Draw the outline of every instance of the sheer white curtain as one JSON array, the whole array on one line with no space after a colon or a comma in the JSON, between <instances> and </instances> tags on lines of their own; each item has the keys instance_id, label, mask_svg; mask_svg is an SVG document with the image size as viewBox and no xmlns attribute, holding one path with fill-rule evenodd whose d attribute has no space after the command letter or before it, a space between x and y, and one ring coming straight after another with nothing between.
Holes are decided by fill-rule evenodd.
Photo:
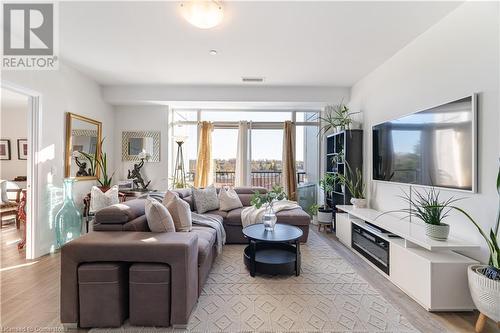
<instances>
[{"instance_id":1,"label":"sheer white curtain","mask_svg":"<svg viewBox=\"0 0 500 333\"><path fill-rule=\"evenodd\" d=\"M251 124L246 121L240 121L238 127L238 139L237 152L235 172L235 186L239 187L252 185L250 183L250 163L249 159L250 153L250 134Z\"/></svg>"}]
</instances>

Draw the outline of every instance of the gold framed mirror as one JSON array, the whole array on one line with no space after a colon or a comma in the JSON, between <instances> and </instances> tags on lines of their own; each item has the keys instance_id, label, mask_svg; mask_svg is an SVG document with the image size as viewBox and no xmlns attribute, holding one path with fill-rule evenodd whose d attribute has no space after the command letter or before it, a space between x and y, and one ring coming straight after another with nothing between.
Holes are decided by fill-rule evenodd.
<instances>
[{"instance_id":1,"label":"gold framed mirror","mask_svg":"<svg viewBox=\"0 0 500 333\"><path fill-rule=\"evenodd\" d=\"M66 115L66 142L65 177L74 177L78 180L95 180L99 178L99 168L97 168L94 158L100 155L101 151L102 133L102 123L96 120L68 112Z\"/></svg>"}]
</instances>

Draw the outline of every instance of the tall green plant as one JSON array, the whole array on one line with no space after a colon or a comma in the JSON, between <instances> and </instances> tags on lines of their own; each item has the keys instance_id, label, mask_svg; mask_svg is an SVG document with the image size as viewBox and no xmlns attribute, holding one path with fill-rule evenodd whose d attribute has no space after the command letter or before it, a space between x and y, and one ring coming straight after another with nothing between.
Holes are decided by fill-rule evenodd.
<instances>
[{"instance_id":1,"label":"tall green plant","mask_svg":"<svg viewBox=\"0 0 500 333\"><path fill-rule=\"evenodd\" d=\"M99 170L100 178L97 179L98 183L103 187L111 187L112 181L115 171L109 177L107 166L107 154L102 151L102 149L105 138L103 138L100 143L100 148L101 146L100 152L96 155L89 154L84 152L80 151L81 154L91 162L91 167L94 172L94 176L96 174L96 170Z\"/></svg>"},{"instance_id":2,"label":"tall green plant","mask_svg":"<svg viewBox=\"0 0 500 333\"><path fill-rule=\"evenodd\" d=\"M499 196L499 204L497 210L497 219L494 228L491 228L489 234L483 230L475 220L466 212L462 209L455 206L451 206L451 208L458 211L467 217L467 218L476 228L486 242L490 252L489 265L492 266L498 270L500 270L500 249L498 239L498 235L500 219L500 165L499 167L496 184L497 188L497 192Z\"/></svg>"}]
</instances>

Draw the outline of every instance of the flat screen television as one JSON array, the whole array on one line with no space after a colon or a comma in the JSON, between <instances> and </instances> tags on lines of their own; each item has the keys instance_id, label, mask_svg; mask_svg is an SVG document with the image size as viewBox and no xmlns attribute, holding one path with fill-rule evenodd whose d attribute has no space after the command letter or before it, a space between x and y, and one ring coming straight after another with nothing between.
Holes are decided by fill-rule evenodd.
<instances>
[{"instance_id":1,"label":"flat screen television","mask_svg":"<svg viewBox=\"0 0 500 333\"><path fill-rule=\"evenodd\" d=\"M373 156L373 179L381 181L432 186L471 191L476 192L476 94L467 97L421 111L390 121L373 126L372 130Z\"/></svg>"}]
</instances>

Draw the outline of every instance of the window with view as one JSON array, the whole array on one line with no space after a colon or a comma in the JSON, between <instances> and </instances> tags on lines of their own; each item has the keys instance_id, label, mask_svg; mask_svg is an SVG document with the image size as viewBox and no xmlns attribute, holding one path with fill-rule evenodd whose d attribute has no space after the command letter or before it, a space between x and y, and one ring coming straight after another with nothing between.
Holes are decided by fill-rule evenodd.
<instances>
[{"instance_id":1,"label":"window with view","mask_svg":"<svg viewBox=\"0 0 500 333\"><path fill-rule=\"evenodd\" d=\"M214 130L212 134L212 151L214 170L214 182L216 186L233 186L235 182L238 145L238 121L247 121L251 123L248 137L249 143L248 161L249 167L248 181L250 186L262 186L268 188L281 184L282 178L283 125L285 120L296 120L296 159L297 183L312 182L317 182L319 168L317 126L317 113L313 112L294 111L256 111L174 110L172 118L172 129L171 136L185 136L184 155L188 183L192 184L196 168L198 137L197 125L199 121L210 121L214 123ZM175 162L175 151L172 152L172 167Z\"/></svg>"}]
</instances>

